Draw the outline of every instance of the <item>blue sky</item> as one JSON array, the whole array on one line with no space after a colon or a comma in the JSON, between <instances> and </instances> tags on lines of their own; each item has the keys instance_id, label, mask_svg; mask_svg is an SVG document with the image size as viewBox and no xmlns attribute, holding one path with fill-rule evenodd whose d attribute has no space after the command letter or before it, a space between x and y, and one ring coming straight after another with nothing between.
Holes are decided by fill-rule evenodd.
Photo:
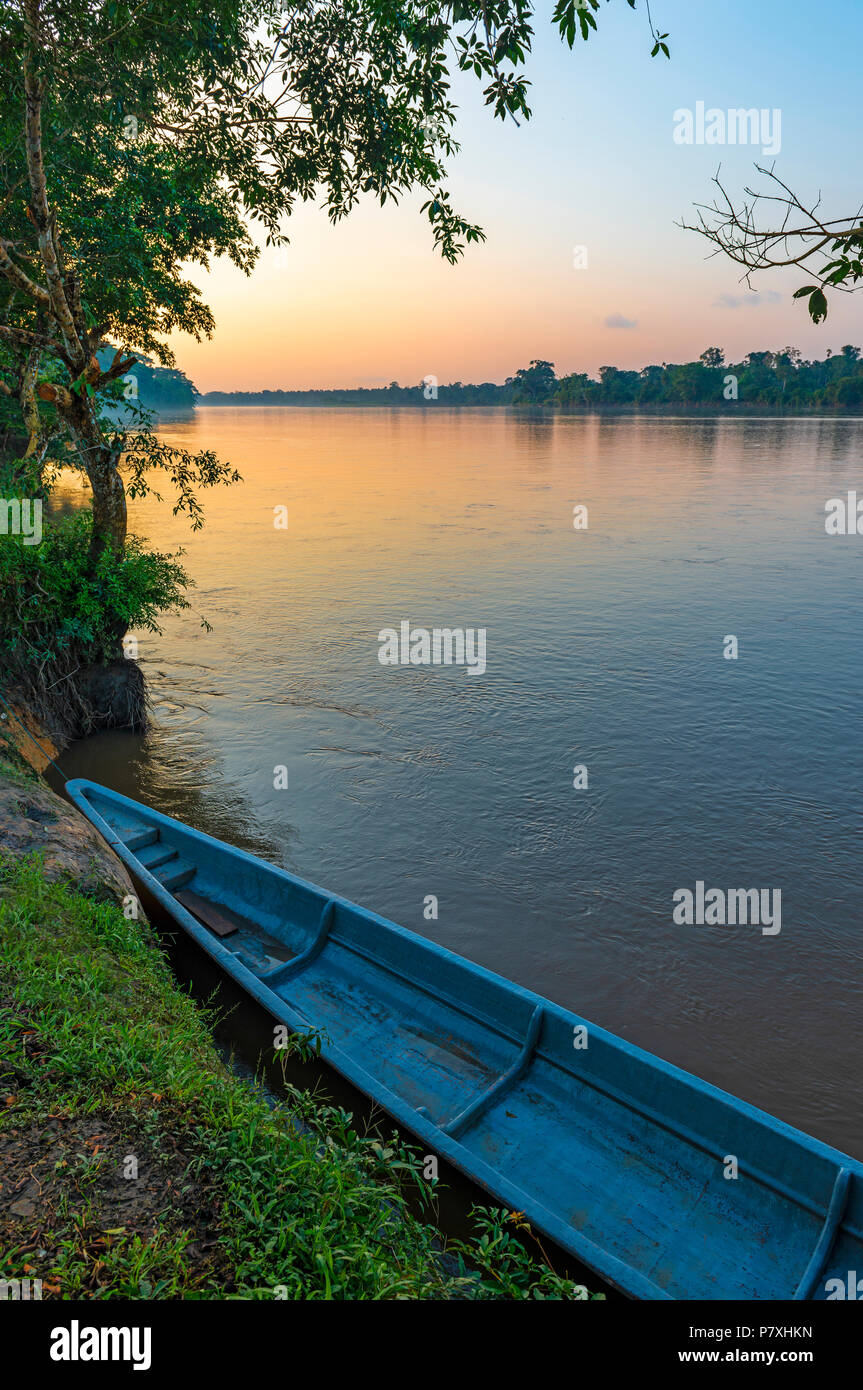
<instances>
[{"instance_id":1,"label":"blue sky","mask_svg":"<svg viewBox=\"0 0 863 1390\"><path fill-rule=\"evenodd\" d=\"M470 249L456 269L439 262L414 199L395 210L366 206L333 230L318 209L306 206L291 221L292 246L285 257L267 251L250 283L231 268L217 265L204 287L220 325L214 343L200 346L177 340L178 361L203 388L372 384L393 379L408 383L431 372L443 381L501 379L534 356L552 358L559 372L684 360L717 343L735 357L748 350L794 343L810 356L863 339L863 298L841 298L824 327L814 328L791 296L803 278L795 271L762 278L758 302L739 283L739 271L725 259L707 259L708 243L674 225L711 196L711 179L721 161L723 182L737 193L752 179L761 147L680 146L672 138L678 108L779 108L783 141L775 170L800 193L818 195L830 216L852 213L863 197L859 165L859 58L863 37L863 5L833 0L817 9L801 0L652 0L654 22L671 35L671 60L652 59L643 0L634 14L623 0L611 0L599 17L599 32L570 52L551 27L552 3L540 5L531 64L533 120L520 128L492 120L473 81L460 76L454 81L462 152L453 163L450 182L456 207L485 227L488 241ZM587 247L587 270L573 269L573 247Z\"/></svg>"}]
</instances>

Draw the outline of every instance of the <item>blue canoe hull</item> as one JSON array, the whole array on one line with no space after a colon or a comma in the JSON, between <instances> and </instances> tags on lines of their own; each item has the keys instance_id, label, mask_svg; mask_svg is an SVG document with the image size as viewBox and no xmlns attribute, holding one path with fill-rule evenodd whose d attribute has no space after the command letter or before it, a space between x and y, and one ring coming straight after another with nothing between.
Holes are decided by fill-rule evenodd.
<instances>
[{"instance_id":1,"label":"blue canoe hull","mask_svg":"<svg viewBox=\"0 0 863 1390\"><path fill-rule=\"evenodd\" d=\"M822 1299L863 1265L863 1165L540 997L333 894L90 781L75 780L66 789L141 885L274 1019L295 1031L321 1030L325 1060L414 1134L429 1153L440 1155L617 1289L641 1299ZM178 900L177 894L224 909L241 928L222 939ZM739 1176L726 1177L733 1155Z\"/></svg>"}]
</instances>

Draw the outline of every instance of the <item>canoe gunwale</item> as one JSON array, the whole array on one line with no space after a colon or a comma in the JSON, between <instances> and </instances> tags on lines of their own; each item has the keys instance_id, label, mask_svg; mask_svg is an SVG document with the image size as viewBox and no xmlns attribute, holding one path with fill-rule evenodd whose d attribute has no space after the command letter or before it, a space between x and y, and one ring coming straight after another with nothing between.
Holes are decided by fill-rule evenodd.
<instances>
[{"instance_id":1,"label":"canoe gunwale","mask_svg":"<svg viewBox=\"0 0 863 1390\"><path fill-rule=\"evenodd\" d=\"M845 1220L853 1179L863 1183L861 1164L754 1106L501 977L416 934L284 870L87 779L73 779L66 790L129 870L185 932L274 1019L301 1034L317 1027L295 1004L287 1002L271 985L291 980L319 957L330 940L482 1026L520 1049L518 1056L496 1080L442 1126L431 1120L424 1105L416 1108L366 1071L352 1056L323 1037L320 1051L323 1059L363 1093L505 1207L519 1212L611 1285L629 1297L665 1301L676 1297L635 1267L587 1237L458 1140L523 1076L535 1060L546 1063L720 1162L728 1150L602 1077L562 1067L561 1055L542 1046L550 1022L584 1024L594 1038L636 1064L648 1066L668 1081L685 1085L738 1119L757 1124L829 1167L833 1193L825 1203L738 1158L738 1170L823 1223L817 1241L792 1298L811 1299L840 1233L863 1242L863 1231ZM323 906L313 941L302 953L263 976L257 975L184 907L99 813L88 797L91 792L151 825L177 831L286 882L322 898ZM503 989L532 1009L526 1031L518 1033L469 1003L410 976L352 940L342 942L331 930L340 905L434 954Z\"/></svg>"}]
</instances>

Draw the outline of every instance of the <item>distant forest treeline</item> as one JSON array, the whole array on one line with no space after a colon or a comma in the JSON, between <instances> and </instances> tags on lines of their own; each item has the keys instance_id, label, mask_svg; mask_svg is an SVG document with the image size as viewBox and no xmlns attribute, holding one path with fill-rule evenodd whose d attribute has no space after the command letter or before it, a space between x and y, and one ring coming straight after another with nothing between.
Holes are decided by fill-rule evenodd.
<instances>
[{"instance_id":1,"label":"distant forest treeline","mask_svg":"<svg viewBox=\"0 0 863 1390\"><path fill-rule=\"evenodd\" d=\"M193 408L199 393L194 385L182 371L139 363L131 370L136 379L139 399L145 408L157 411L168 411Z\"/></svg>"},{"instance_id":2,"label":"distant forest treeline","mask_svg":"<svg viewBox=\"0 0 863 1390\"><path fill-rule=\"evenodd\" d=\"M537 359L501 384L439 384L432 376L411 387L392 382L388 387L309 390L270 390L255 392L209 392L199 397L204 405L289 405L322 406L456 405L469 406L534 405L578 410L609 409L687 409L728 410L755 408L784 412L863 411L863 363L860 348L848 345L835 355L829 351L823 361L806 361L798 349L789 346L778 351L751 352L739 363L726 363L722 349L709 347L696 362L652 365L638 371L602 366L597 379L583 372L557 377L552 362Z\"/></svg>"},{"instance_id":3,"label":"distant forest treeline","mask_svg":"<svg viewBox=\"0 0 863 1390\"><path fill-rule=\"evenodd\" d=\"M154 366L149 358L140 357L121 380L125 398L130 401L134 400L145 409L159 413L193 409L199 393L193 383L179 370ZM104 349L97 354L103 370L108 369L114 354L112 349Z\"/></svg>"}]
</instances>

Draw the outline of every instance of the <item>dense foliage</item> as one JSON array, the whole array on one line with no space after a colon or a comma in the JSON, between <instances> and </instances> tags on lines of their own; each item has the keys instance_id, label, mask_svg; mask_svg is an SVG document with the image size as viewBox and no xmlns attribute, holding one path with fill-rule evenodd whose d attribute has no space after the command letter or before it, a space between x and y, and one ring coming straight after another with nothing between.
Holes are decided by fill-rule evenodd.
<instances>
[{"instance_id":1,"label":"dense foliage","mask_svg":"<svg viewBox=\"0 0 863 1390\"><path fill-rule=\"evenodd\" d=\"M41 690L55 686L82 665L103 661L104 652L117 650L119 636L129 628L157 631L159 614L189 606L185 593L190 581L175 557L148 550L141 539L132 536L121 555L105 549L92 567L89 554L91 513L83 512L57 519L45 527L41 544L29 545L22 536L4 535L0 547L0 685L30 691L37 708Z\"/></svg>"},{"instance_id":2,"label":"dense foliage","mask_svg":"<svg viewBox=\"0 0 863 1390\"><path fill-rule=\"evenodd\" d=\"M348 406L521 405L551 405L581 409L609 407L649 408L696 406L720 410L757 406L782 411L863 411L863 362L860 349L847 344L838 354L829 354L824 360L806 361L795 347L750 353L739 362L726 362L722 349L708 348L697 361L681 364L650 365L640 370L624 370L610 366L600 367L598 379L582 372L557 377L551 362L538 359L501 384L488 382L474 385L457 382L435 387L436 395L430 395L427 383L403 387L394 382L387 387L301 391L209 392L200 397L203 404Z\"/></svg>"},{"instance_id":3,"label":"dense foliage","mask_svg":"<svg viewBox=\"0 0 863 1390\"><path fill-rule=\"evenodd\" d=\"M863 364L860 360L860 349L849 345L822 361L805 361L799 351L791 346L777 351L751 352L742 361L726 363L721 349L711 347L695 363L650 365L639 371L625 371L612 367L600 367L599 381L577 372L557 381L551 399L564 406L701 406L719 409L724 408L768 407L779 410L859 410L863 405Z\"/></svg>"}]
</instances>

